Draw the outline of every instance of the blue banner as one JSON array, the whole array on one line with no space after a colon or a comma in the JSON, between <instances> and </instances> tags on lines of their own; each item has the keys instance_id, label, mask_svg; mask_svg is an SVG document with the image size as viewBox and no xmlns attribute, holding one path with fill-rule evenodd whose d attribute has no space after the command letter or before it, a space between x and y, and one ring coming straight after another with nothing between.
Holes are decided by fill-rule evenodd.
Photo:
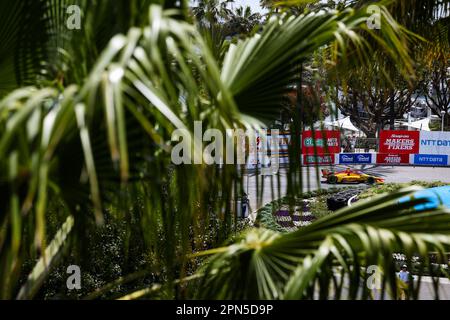
<instances>
[{"instance_id":1,"label":"blue banner","mask_svg":"<svg viewBox=\"0 0 450 320\"><path fill-rule=\"evenodd\" d=\"M342 164L371 164L372 162L372 154L368 153L361 154L357 153L351 153L347 154L339 154L339 163Z\"/></svg>"},{"instance_id":2,"label":"blue banner","mask_svg":"<svg viewBox=\"0 0 450 320\"><path fill-rule=\"evenodd\" d=\"M440 155L420 154L415 154L414 157L414 164L420 165L447 166L448 164L448 155Z\"/></svg>"}]
</instances>

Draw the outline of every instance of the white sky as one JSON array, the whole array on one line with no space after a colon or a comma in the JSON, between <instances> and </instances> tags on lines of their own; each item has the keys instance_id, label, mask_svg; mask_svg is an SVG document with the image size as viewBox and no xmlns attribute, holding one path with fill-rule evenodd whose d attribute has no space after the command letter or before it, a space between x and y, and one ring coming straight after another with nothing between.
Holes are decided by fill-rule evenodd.
<instances>
[{"instance_id":1,"label":"white sky","mask_svg":"<svg viewBox=\"0 0 450 320\"><path fill-rule=\"evenodd\" d=\"M251 7L252 12L256 12L263 13L267 10L265 10L260 7L259 0L235 0L234 7L243 6L243 7L247 6Z\"/></svg>"}]
</instances>

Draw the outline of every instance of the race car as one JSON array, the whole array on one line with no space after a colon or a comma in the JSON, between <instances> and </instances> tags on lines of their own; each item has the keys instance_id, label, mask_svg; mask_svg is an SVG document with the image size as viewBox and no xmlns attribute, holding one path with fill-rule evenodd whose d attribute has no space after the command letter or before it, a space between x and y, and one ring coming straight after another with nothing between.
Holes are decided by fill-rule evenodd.
<instances>
[{"instance_id":1,"label":"race car","mask_svg":"<svg viewBox=\"0 0 450 320\"><path fill-rule=\"evenodd\" d=\"M327 183L331 184L342 183L356 183L379 184L384 184L384 179L379 177L370 175L357 171L349 169L344 170L336 172L324 169L321 169L322 177L326 179Z\"/></svg>"}]
</instances>

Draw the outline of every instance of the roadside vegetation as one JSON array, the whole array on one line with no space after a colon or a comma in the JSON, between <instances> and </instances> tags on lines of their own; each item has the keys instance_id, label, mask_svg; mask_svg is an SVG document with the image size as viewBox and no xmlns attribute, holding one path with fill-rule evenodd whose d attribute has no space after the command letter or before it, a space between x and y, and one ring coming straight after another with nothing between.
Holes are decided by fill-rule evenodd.
<instances>
[{"instance_id":1,"label":"roadside vegetation","mask_svg":"<svg viewBox=\"0 0 450 320\"><path fill-rule=\"evenodd\" d=\"M261 227L280 232L291 232L292 229L282 227L276 220L276 214L281 208L290 209L292 214L292 209L304 206L306 199L307 201L309 210L316 220L318 220L333 214L335 211L329 210L327 204L327 199L335 194L348 190L353 190L360 187L333 188L329 189L322 189L315 191L305 193L300 197L293 199L286 197L270 202L263 207L257 210L257 216L255 221L255 225ZM358 200L364 200L372 198L379 195L391 193L412 186L419 186L423 188L430 188L449 185L440 181L429 182L421 181L413 181L409 183L388 183L380 185L373 185L363 190L358 196Z\"/></svg>"},{"instance_id":2,"label":"roadside vegetation","mask_svg":"<svg viewBox=\"0 0 450 320\"><path fill-rule=\"evenodd\" d=\"M332 213L332 211L328 210L326 200L328 196L350 188L340 188L322 189L305 193L294 199L288 197L284 197L278 200L275 200L267 204L258 210L255 222L255 225L261 227L280 232L289 232L290 230L281 226L280 225L275 218L274 214L282 207L290 208L291 210L296 207L304 207L304 200L309 200L310 211L317 220Z\"/></svg>"}]
</instances>

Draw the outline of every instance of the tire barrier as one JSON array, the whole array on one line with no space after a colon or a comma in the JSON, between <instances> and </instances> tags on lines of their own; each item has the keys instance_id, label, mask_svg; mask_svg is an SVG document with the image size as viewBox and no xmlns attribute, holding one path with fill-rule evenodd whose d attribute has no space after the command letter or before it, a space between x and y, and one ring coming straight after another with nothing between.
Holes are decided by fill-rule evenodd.
<instances>
[{"instance_id":1,"label":"tire barrier","mask_svg":"<svg viewBox=\"0 0 450 320\"><path fill-rule=\"evenodd\" d=\"M330 211L336 211L344 207L348 206L349 202L349 200L353 198L361 193L368 188L366 187L368 186L361 186L361 187L349 189L332 195L327 198L327 206ZM353 199L353 203L355 200L357 199Z\"/></svg>"},{"instance_id":2,"label":"tire barrier","mask_svg":"<svg viewBox=\"0 0 450 320\"><path fill-rule=\"evenodd\" d=\"M356 195L352 197L347 201L347 206L351 206L354 202L358 201L358 195Z\"/></svg>"}]
</instances>

